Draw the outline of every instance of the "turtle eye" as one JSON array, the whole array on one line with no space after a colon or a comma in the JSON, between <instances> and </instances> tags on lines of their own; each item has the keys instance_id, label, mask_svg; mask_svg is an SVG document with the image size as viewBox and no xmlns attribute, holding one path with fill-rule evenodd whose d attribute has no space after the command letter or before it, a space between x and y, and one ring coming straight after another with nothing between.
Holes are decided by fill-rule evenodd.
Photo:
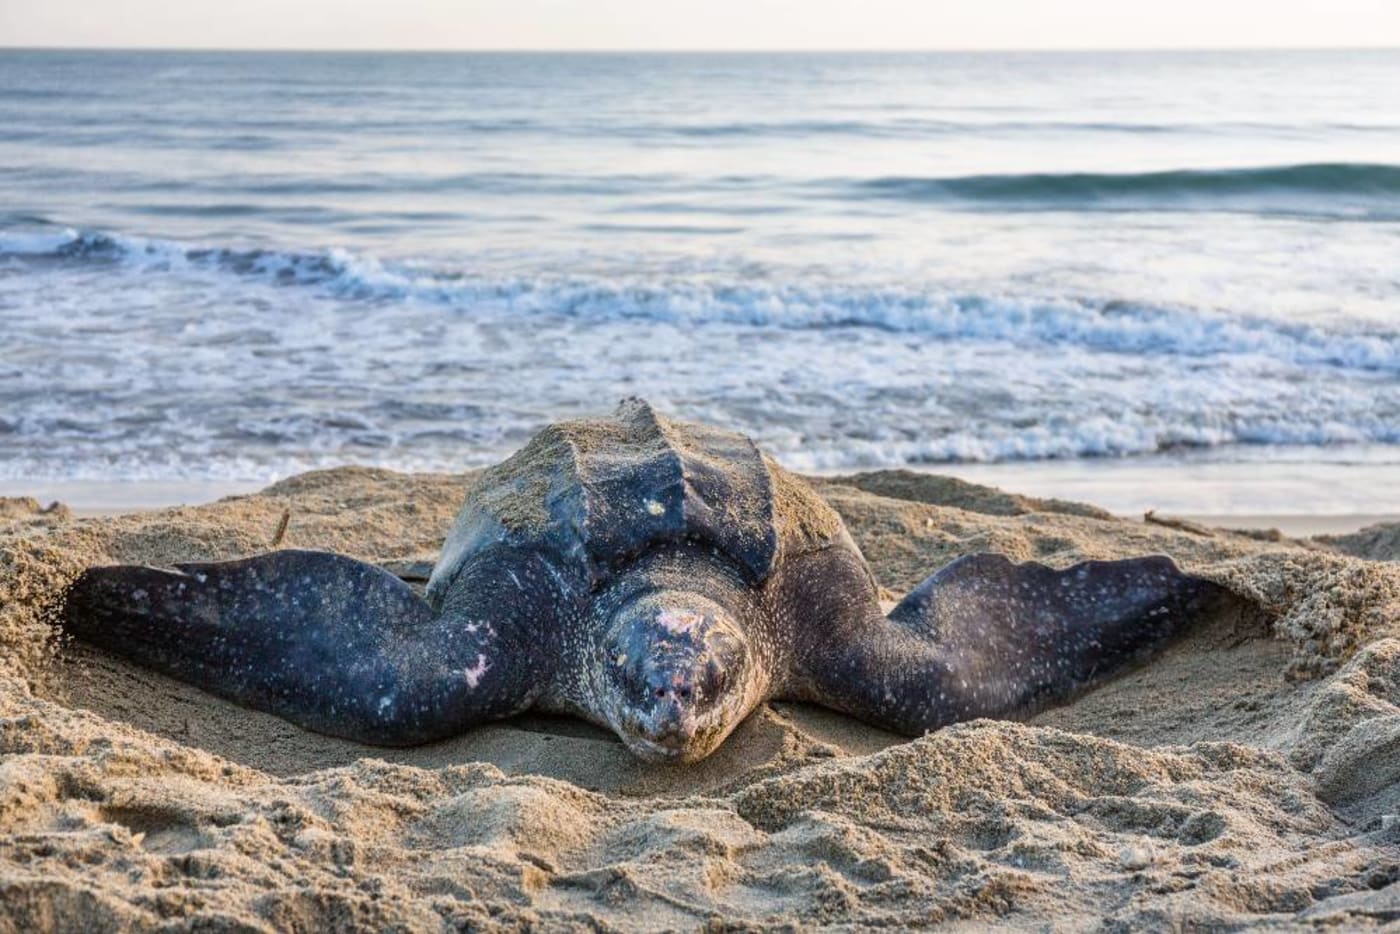
<instances>
[{"instance_id":1,"label":"turtle eye","mask_svg":"<svg viewBox=\"0 0 1400 934\"><path fill-rule=\"evenodd\" d=\"M707 701L715 699L722 694L728 684L728 677L725 669L712 660L706 667L704 676L701 680L699 694L701 699Z\"/></svg>"}]
</instances>

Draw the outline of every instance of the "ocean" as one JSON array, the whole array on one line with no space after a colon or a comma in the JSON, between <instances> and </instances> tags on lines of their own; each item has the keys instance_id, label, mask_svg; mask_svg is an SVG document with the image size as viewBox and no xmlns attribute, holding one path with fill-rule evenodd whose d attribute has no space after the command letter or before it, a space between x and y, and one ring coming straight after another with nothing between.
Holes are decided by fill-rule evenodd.
<instances>
[{"instance_id":1,"label":"ocean","mask_svg":"<svg viewBox=\"0 0 1400 934\"><path fill-rule=\"evenodd\" d=\"M1400 513L1400 52L769 54L434 54L101 52L0 50L0 492L45 494L101 484L168 498L171 490L247 490L296 471L351 462L410 470L456 470L498 461L549 420L605 411L626 395L643 395L670 413L745 430L793 469L828 472L904 466L945 471L1033 492L1071 492L1125 511L1152 505L1203 512Z\"/></svg>"}]
</instances>

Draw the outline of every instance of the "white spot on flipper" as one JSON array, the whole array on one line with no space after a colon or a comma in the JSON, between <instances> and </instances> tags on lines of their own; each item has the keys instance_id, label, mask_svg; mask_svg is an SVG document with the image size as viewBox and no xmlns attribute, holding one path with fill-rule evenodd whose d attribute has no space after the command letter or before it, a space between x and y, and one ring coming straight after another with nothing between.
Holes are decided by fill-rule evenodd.
<instances>
[{"instance_id":1,"label":"white spot on flipper","mask_svg":"<svg viewBox=\"0 0 1400 934\"><path fill-rule=\"evenodd\" d=\"M470 688L475 690L484 674L491 668L484 654L478 654L476 662L472 667L463 670L463 674Z\"/></svg>"},{"instance_id":2,"label":"white spot on flipper","mask_svg":"<svg viewBox=\"0 0 1400 934\"><path fill-rule=\"evenodd\" d=\"M653 499L648 499L645 504L648 513L653 516L660 516L664 514L666 510L664 505L658 501Z\"/></svg>"},{"instance_id":3,"label":"white spot on flipper","mask_svg":"<svg viewBox=\"0 0 1400 934\"><path fill-rule=\"evenodd\" d=\"M545 564L545 569L552 577L561 590L566 594L572 592L572 588L564 577L550 564Z\"/></svg>"}]
</instances>

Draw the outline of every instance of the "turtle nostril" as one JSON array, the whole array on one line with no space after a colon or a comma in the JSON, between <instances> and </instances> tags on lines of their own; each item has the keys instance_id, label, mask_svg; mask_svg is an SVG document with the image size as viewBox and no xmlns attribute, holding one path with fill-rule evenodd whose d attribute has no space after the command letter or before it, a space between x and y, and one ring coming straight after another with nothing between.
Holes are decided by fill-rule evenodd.
<instances>
[{"instance_id":1,"label":"turtle nostril","mask_svg":"<svg viewBox=\"0 0 1400 934\"><path fill-rule=\"evenodd\" d=\"M663 688L656 688L654 693L657 698L664 698L666 694L666 690Z\"/></svg>"},{"instance_id":2,"label":"turtle nostril","mask_svg":"<svg viewBox=\"0 0 1400 934\"><path fill-rule=\"evenodd\" d=\"M691 690L688 688L683 688L679 690L678 695L682 700L689 700L691 696Z\"/></svg>"}]
</instances>

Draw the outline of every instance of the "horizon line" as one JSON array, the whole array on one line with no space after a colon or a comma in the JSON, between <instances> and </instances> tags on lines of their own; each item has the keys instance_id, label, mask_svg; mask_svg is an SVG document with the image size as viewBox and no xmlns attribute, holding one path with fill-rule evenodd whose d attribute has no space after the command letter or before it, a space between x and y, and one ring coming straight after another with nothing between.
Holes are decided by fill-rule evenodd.
<instances>
[{"instance_id":1,"label":"horizon line","mask_svg":"<svg viewBox=\"0 0 1400 934\"><path fill-rule=\"evenodd\" d=\"M768 47L606 47L574 48L544 47L435 47L271 46L87 45L0 45L0 52L50 51L99 52L173 52L265 53L476 54L567 54L590 55L628 54L689 54L708 55L731 54L945 54L1008 53L1031 54L1076 53L1243 52L1400 52L1400 44L1354 45L1268 45L1252 46L1230 45L1098 46L976 46L851 48L831 47L792 48Z\"/></svg>"}]
</instances>

